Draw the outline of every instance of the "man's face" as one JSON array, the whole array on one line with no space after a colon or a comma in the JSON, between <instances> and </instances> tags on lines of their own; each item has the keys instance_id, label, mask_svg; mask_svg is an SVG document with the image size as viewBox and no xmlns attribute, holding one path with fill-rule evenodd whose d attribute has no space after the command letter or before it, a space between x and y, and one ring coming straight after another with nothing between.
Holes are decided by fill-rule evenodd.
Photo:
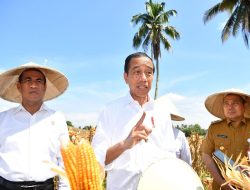
<instances>
[{"instance_id":1,"label":"man's face","mask_svg":"<svg viewBox=\"0 0 250 190\"><path fill-rule=\"evenodd\" d=\"M245 109L245 105L241 97L237 95L231 94L224 97L223 106L224 113L225 117L231 120L232 121L240 121L244 116Z\"/></svg>"},{"instance_id":2,"label":"man's face","mask_svg":"<svg viewBox=\"0 0 250 190\"><path fill-rule=\"evenodd\" d=\"M38 103L38 104L42 103L43 99L46 89L46 85L44 77L41 73L35 70L28 70L23 72L23 75L20 82L17 83L17 87L22 97L22 102L25 103L34 104Z\"/></svg>"},{"instance_id":3,"label":"man's face","mask_svg":"<svg viewBox=\"0 0 250 190\"><path fill-rule=\"evenodd\" d=\"M124 73L124 78L126 82L129 86L131 95L134 99L138 101L143 98L147 98L149 91L150 91L154 75L153 72L153 64L151 60L149 58L145 57L137 57L131 59L129 65L128 73Z\"/></svg>"}]
</instances>

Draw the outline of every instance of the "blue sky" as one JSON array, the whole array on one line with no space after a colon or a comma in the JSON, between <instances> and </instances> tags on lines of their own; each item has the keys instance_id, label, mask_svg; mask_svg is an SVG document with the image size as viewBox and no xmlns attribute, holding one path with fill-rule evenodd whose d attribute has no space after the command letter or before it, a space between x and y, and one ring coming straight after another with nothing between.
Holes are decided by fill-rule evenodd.
<instances>
[{"instance_id":1,"label":"blue sky","mask_svg":"<svg viewBox=\"0 0 250 190\"><path fill-rule=\"evenodd\" d=\"M72 121L75 126L94 125L100 110L106 103L127 93L128 89L123 80L123 66L126 56L136 51L132 46L133 36L138 28L129 22L134 14L145 12L145 0L139 0L110 0L106 1L68 0L21 0L1 0L0 5L0 72L4 71L31 61L56 68L64 73L68 77L70 85L67 91L60 97L46 103L52 108L63 111L67 119ZM173 101L178 109L186 119L184 124L200 124L203 128L207 128L210 122L215 119L205 110L204 101L207 96L215 92L231 88L239 88L250 93L250 86L249 73L250 67L249 60L250 56L249 51L245 46L240 32L236 38L232 37L223 44L220 39L221 27L227 18L227 14L221 14L205 25L202 20L204 12L219 1L213 0L194 0L186 1L168 0L166 4L166 10L173 9L177 10L178 16L170 18L170 25L174 26L181 33L181 39L177 41L171 41L173 52L167 52L162 49L162 55L160 62L159 96L167 94ZM4 110L15 105L0 99L0 110Z\"/></svg>"}]
</instances>

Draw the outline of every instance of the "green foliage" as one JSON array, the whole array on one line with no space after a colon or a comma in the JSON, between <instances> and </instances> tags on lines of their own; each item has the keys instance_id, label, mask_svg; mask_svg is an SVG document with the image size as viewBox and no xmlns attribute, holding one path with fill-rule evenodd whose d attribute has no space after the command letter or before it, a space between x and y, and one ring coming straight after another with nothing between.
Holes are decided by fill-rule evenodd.
<instances>
[{"instance_id":1,"label":"green foliage","mask_svg":"<svg viewBox=\"0 0 250 190\"><path fill-rule=\"evenodd\" d=\"M94 126L90 125L86 126L84 126L83 129L88 130L93 129L91 128L96 128Z\"/></svg>"},{"instance_id":2,"label":"green foliage","mask_svg":"<svg viewBox=\"0 0 250 190\"><path fill-rule=\"evenodd\" d=\"M204 136L206 134L206 130L201 128L199 124L190 125L186 125L182 124L181 126L177 125L176 127L182 131L183 132L184 132L186 137L190 137L192 133L193 134L199 134L200 136Z\"/></svg>"},{"instance_id":3,"label":"green foliage","mask_svg":"<svg viewBox=\"0 0 250 190\"><path fill-rule=\"evenodd\" d=\"M67 126L72 127L74 127L71 121L66 121Z\"/></svg>"}]
</instances>

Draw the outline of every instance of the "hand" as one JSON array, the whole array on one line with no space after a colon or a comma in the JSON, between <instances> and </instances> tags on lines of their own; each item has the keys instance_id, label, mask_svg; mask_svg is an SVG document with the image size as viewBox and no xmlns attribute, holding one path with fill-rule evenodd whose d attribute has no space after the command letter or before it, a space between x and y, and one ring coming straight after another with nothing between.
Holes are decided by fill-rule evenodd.
<instances>
[{"instance_id":1,"label":"hand","mask_svg":"<svg viewBox=\"0 0 250 190\"><path fill-rule=\"evenodd\" d=\"M135 145L142 140L143 140L147 141L148 137L148 136L152 131L152 129L146 127L143 123L143 122L145 118L146 114L144 111L143 114L139 121L137 123L132 129L130 133L126 139L124 140L124 144L127 149L129 149L131 148Z\"/></svg>"}]
</instances>

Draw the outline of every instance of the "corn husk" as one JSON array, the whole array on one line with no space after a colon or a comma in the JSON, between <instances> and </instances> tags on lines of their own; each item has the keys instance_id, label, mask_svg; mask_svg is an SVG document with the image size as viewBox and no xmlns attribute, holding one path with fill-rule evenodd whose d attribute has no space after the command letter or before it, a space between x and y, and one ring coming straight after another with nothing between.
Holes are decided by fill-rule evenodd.
<instances>
[{"instance_id":1,"label":"corn husk","mask_svg":"<svg viewBox=\"0 0 250 190\"><path fill-rule=\"evenodd\" d=\"M246 156L241 159L241 155L239 155L233 165L230 164L231 157L228 161L225 157L224 162L226 164L224 164L219 160L215 157L214 158L214 159L218 166L220 170L222 175L226 181L222 186L228 184L232 187L237 190L250 190L250 170L249 161Z\"/></svg>"}]
</instances>

